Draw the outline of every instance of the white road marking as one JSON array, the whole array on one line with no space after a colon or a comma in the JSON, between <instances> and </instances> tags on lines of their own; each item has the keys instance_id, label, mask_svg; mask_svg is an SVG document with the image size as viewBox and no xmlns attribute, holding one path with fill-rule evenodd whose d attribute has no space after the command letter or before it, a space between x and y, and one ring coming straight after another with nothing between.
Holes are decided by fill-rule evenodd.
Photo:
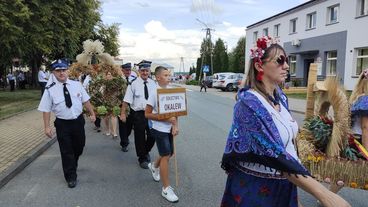
<instances>
[{"instance_id":1,"label":"white road marking","mask_svg":"<svg viewBox=\"0 0 368 207\"><path fill-rule=\"evenodd\" d=\"M23 200L23 201L27 201L28 199L33 197L36 196L36 195L39 190L40 185L39 184L35 184L30 190L27 194Z\"/></svg>"}]
</instances>

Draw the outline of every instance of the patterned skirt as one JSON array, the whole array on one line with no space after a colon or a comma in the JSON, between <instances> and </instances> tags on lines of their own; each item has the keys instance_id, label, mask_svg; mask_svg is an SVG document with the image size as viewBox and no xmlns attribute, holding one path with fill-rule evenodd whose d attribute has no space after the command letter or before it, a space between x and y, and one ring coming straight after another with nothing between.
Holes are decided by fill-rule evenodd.
<instances>
[{"instance_id":1,"label":"patterned skirt","mask_svg":"<svg viewBox=\"0 0 368 207\"><path fill-rule=\"evenodd\" d=\"M235 169L228 176L226 186L221 205L221 207L290 207L298 207L297 187L286 179L265 178L247 174L239 170Z\"/></svg>"}]
</instances>

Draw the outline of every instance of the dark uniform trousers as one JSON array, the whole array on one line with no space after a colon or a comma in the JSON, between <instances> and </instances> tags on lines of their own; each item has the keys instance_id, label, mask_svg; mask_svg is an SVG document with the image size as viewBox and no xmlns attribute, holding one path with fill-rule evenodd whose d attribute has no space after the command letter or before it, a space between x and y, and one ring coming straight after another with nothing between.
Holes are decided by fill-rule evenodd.
<instances>
[{"instance_id":1,"label":"dark uniform trousers","mask_svg":"<svg viewBox=\"0 0 368 207\"><path fill-rule=\"evenodd\" d=\"M149 162L150 160L149 153L154 145L155 141L154 137L152 137L148 124L148 119L145 118L144 111L137 111L131 110L132 117L133 121L134 133L135 143L136 153L138 157L138 160L140 163L145 161Z\"/></svg>"},{"instance_id":2,"label":"dark uniform trousers","mask_svg":"<svg viewBox=\"0 0 368 207\"><path fill-rule=\"evenodd\" d=\"M132 109L130 109L130 113L129 114L126 118L126 122L125 123L118 119L119 125L119 133L121 141L120 142L120 146L123 147L127 147L129 144L129 137L131 133L133 126L133 120L132 113Z\"/></svg>"},{"instance_id":3,"label":"dark uniform trousers","mask_svg":"<svg viewBox=\"0 0 368 207\"><path fill-rule=\"evenodd\" d=\"M84 129L85 121L82 113L77 119L71 120L65 120L57 118L54 123L56 130L57 137L61 154L62 164L64 175L67 182L71 181L75 181L77 178L77 173L76 173L78 165L78 161L79 157L82 153L85 145L85 131Z\"/></svg>"}]
</instances>

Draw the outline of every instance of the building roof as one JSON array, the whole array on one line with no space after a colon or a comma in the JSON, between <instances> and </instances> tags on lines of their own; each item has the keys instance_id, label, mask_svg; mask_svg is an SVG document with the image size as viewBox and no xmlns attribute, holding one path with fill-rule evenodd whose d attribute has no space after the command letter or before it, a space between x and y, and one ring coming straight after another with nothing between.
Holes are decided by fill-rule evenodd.
<instances>
[{"instance_id":1,"label":"building roof","mask_svg":"<svg viewBox=\"0 0 368 207\"><path fill-rule=\"evenodd\" d=\"M275 19L276 19L280 17L293 12L302 8L307 7L313 4L323 1L324 0L311 0L304 3L292 8L280 13L255 23L248 26L247 25L247 29L250 29L256 26L269 21Z\"/></svg>"}]
</instances>

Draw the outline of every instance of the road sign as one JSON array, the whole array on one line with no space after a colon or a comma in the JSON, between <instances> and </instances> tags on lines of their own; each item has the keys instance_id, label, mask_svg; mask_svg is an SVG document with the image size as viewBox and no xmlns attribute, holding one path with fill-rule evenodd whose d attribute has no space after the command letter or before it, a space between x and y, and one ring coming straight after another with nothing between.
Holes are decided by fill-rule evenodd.
<instances>
[{"instance_id":1,"label":"road sign","mask_svg":"<svg viewBox=\"0 0 368 207\"><path fill-rule=\"evenodd\" d=\"M204 73L208 73L209 71L209 66L208 65L204 65L202 69Z\"/></svg>"}]
</instances>

